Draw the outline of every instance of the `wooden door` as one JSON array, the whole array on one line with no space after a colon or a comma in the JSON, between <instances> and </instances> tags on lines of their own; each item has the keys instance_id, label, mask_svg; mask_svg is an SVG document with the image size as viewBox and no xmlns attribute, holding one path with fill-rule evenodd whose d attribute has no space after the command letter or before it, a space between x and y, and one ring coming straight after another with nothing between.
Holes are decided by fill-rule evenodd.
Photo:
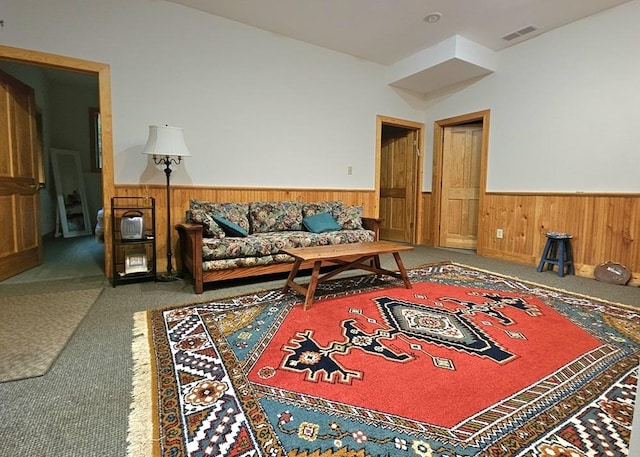
<instances>
[{"instance_id":1,"label":"wooden door","mask_svg":"<svg viewBox=\"0 0 640 457\"><path fill-rule=\"evenodd\" d=\"M453 248L470 249L476 249L480 190L482 142L482 124L466 124L457 126L451 126L444 129L442 172L440 246Z\"/></svg>"},{"instance_id":2,"label":"wooden door","mask_svg":"<svg viewBox=\"0 0 640 457\"><path fill-rule=\"evenodd\" d=\"M33 89L0 70L0 280L8 278L42 263L42 252L39 216L39 184L40 144L37 137L35 99Z\"/></svg>"},{"instance_id":3,"label":"wooden door","mask_svg":"<svg viewBox=\"0 0 640 457\"><path fill-rule=\"evenodd\" d=\"M415 237L416 202L418 150L418 131L395 126L383 125L381 143L380 192L380 216L383 220L380 229L380 239L414 243Z\"/></svg>"}]
</instances>

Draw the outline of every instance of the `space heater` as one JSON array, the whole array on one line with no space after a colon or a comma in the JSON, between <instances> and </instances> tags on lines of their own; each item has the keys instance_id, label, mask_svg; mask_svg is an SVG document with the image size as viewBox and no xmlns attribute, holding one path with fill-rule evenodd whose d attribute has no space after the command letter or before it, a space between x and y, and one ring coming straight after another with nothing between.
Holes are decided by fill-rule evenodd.
<instances>
[{"instance_id":1,"label":"space heater","mask_svg":"<svg viewBox=\"0 0 640 457\"><path fill-rule=\"evenodd\" d=\"M124 240L139 240L143 238L144 234L144 221L142 213L138 211L128 211L123 214L121 220L121 238Z\"/></svg>"}]
</instances>

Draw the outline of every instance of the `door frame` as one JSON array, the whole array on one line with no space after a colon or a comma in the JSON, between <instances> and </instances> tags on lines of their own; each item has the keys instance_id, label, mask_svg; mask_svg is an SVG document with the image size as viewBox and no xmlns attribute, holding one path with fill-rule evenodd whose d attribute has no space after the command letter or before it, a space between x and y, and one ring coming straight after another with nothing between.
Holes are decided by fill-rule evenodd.
<instances>
[{"instance_id":1,"label":"door frame","mask_svg":"<svg viewBox=\"0 0 640 457\"><path fill-rule=\"evenodd\" d=\"M405 128L411 130L417 130L418 143L417 147L419 152L415 175L414 178L416 183L415 188L415 218L412 231L411 242L416 244L420 241L418 235L422 233L422 226L423 214L421 200L421 195L423 186L424 160L424 141L425 125L424 123L380 115L376 115L376 147L375 156L374 213L375 217L380 217L381 158L382 140L382 124Z\"/></svg>"},{"instance_id":2,"label":"door frame","mask_svg":"<svg viewBox=\"0 0 640 457\"><path fill-rule=\"evenodd\" d=\"M488 146L490 119L490 110L483 110L440 120L434 122L434 130L433 161L431 219L434 222L432 226L431 238L434 246L436 247L440 246L441 209L442 189L442 175L444 134L445 128L475 122L482 122L482 142L481 151L479 205L478 228L478 240L476 249L477 255L483 255L484 246L482 244L482 212L484 197L486 192L487 170Z\"/></svg>"},{"instance_id":3,"label":"door frame","mask_svg":"<svg viewBox=\"0 0 640 457\"><path fill-rule=\"evenodd\" d=\"M0 60L7 60L21 63L89 74L97 76L98 80L99 101L101 114L102 152L103 156L102 171L102 193L103 207L106 212L109 207L109 196L114 194L113 142L112 127L111 86L110 68L108 64L24 49L0 45ZM111 255L111 232L109 227L105 227L104 235L105 247L105 278L110 270ZM105 223L109 225L109 217L104 216Z\"/></svg>"}]
</instances>

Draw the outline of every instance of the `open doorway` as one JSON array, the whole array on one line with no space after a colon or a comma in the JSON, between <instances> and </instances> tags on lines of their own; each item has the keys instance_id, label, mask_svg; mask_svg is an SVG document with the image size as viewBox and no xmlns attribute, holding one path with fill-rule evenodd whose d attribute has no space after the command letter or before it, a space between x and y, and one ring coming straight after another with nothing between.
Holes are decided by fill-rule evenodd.
<instances>
[{"instance_id":1,"label":"open doorway","mask_svg":"<svg viewBox=\"0 0 640 457\"><path fill-rule=\"evenodd\" d=\"M101 115L101 132L100 143L102 155L102 173L95 173L90 184L94 190L92 197L94 201L94 207L104 207L104 202L113 192L113 158L111 128L111 121L110 78L108 65L67 57L8 47L0 46L0 61L14 66L19 65L41 70L41 78L46 79L44 73L51 72L73 80L91 81L94 91L97 95L92 105L100 107ZM56 258L68 259L71 263L74 253L85 252L87 256L96 256L96 251L92 249L87 252L86 246L79 247L78 240L65 240L63 244L57 238L54 249ZM104 244L100 245L100 261L102 265L100 270L104 275L108 270L109 256L104 254L110 251L110 238L105 230ZM44 192L53 187L53 183L50 177ZM92 211L92 228L98 213ZM88 109L84 115L88 119L90 115ZM50 202L47 211L51 211L52 202ZM63 253L69 243L67 255ZM48 147L59 146L48 143ZM60 84L54 80L51 84ZM87 128L86 135L91 134ZM49 241L45 236L44 242ZM48 163L43 165L48 168ZM45 247L45 257L47 251Z\"/></svg>"},{"instance_id":2,"label":"open doorway","mask_svg":"<svg viewBox=\"0 0 640 457\"><path fill-rule=\"evenodd\" d=\"M484 193L486 189L486 171L489 119L489 110L436 121L434 131L434 155L433 184L434 220L432 236L435 246L449 248L472 250L480 253L482 247L478 245L478 235L481 223L480 210Z\"/></svg>"},{"instance_id":3,"label":"open doorway","mask_svg":"<svg viewBox=\"0 0 640 457\"><path fill-rule=\"evenodd\" d=\"M421 151L423 150L424 124L391 117L377 116L377 125L376 192L379 211L379 216L382 220L380 230L380 239L387 240L417 244L420 231L421 212L420 197L422 178L423 161Z\"/></svg>"},{"instance_id":4,"label":"open doorway","mask_svg":"<svg viewBox=\"0 0 640 457\"><path fill-rule=\"evenodd\" d=\"M4 60L0 60L0 70L6 79L18 81L34 94L36 116L32 119L37 129L37 146L41 175L38 193L37 215L20 220L7 214L8 208L2 207L2 220L12 220L17 224L16 229L27 226L39 221L34 231L40 238L34 242L41 246L42 254L38 262L11 262L0 272L0 278L12 277L19 281L62 279L87 275L104 275L104 243L92 234L97 223L98 212L102 207L102 187L101 170L92 159L92 136L91 109L99 104L97 76ZM21 160L30 150L19 142L13 147L16 160ZM25 116L23 129L30 130ZM28 259L33 258L29 251L24 252ZM18 258L20 249L12 256ZM16 170L20 176L24 173Z\"/></svg>"}]
</instances>

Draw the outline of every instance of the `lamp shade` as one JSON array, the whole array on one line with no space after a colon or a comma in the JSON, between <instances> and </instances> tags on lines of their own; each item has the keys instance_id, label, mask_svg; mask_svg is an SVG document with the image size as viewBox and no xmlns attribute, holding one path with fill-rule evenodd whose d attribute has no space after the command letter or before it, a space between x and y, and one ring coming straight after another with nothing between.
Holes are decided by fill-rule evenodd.
<instances>
[{"instance_id":1,"label":"lamp shade","mask_svg":"<svg viewBox=\"0 0 640 457\"><path fill-rule=\"evenodd\" d=\"M152 155L163 156L184 157L191 156L184 140L183 129L179 127L150 125L148 139L142 153Z\"/></svg>"}]
</instances>

